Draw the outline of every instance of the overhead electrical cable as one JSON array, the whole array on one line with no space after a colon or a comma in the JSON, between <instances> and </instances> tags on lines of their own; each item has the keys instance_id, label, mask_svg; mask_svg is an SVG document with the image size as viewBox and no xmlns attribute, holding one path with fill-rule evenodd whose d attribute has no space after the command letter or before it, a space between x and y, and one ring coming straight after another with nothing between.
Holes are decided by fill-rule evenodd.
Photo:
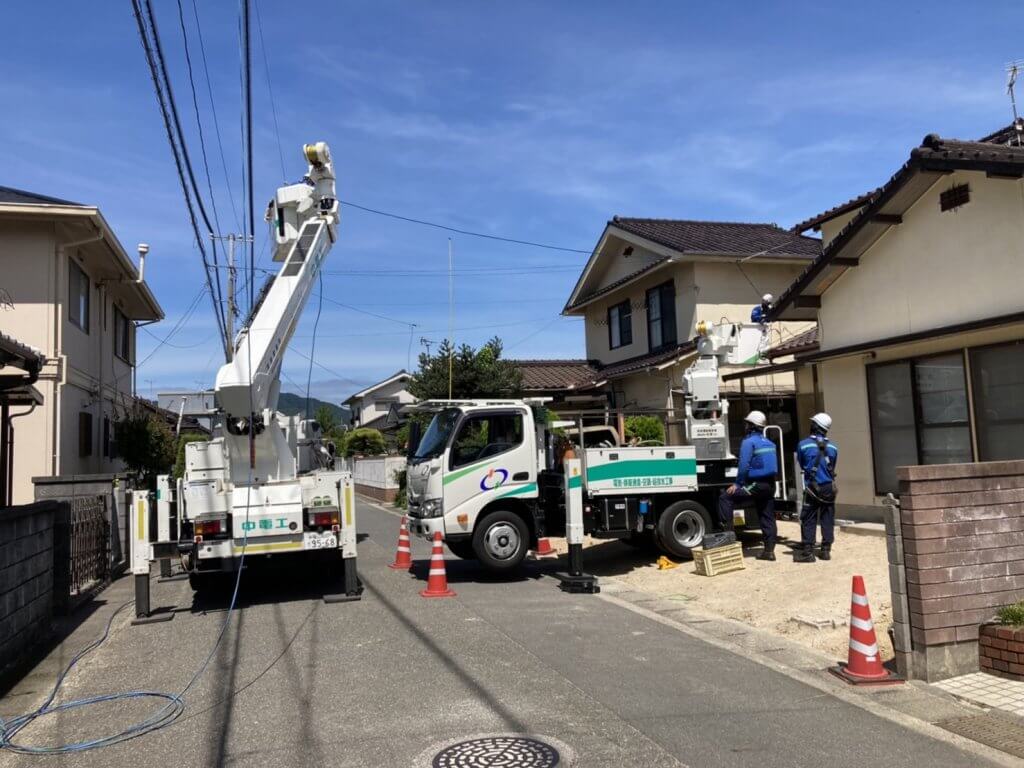
<instances>
[{"instance_id":1,"label":"overhead electrical cable","mask_svg":"<svg viewBox=\"0 0 1024 768\"><path fill-rule=\"evenodd\" d=\"M508 243L557 251L585 254L590 255L592 250L579 249L483 233L458 228L426 220L401 215L369 207L350 201L338 198L338 202L342 205L366 212L394 219L464 235Z\"/></svg>"},{"instance_id":2,"label":"overhead electrical cable","mask_svg":"<svg viewBox=\"0 0 1024 768\"><path fill-rule=\"evenodd\" d=\"M155 16L152 7L151 0L145 0L157 61L166 91L167 100L177 135L179 147L200 214L209 234L220 234L219 228L215 230L206 211L188 151L185 135L182 128L170 79L167 69ZM219 273L215 273L215 281L217 308L217 313L221 316L223 329L223 301ZM218 249L217 241L213 240L211 246L215 268L219 266L217 253ZM226 352L230 342L227 338L225 330L224 334ZM205 256L204 243L201 239L199 245Z\"/></svg>"},{"instance_id":3,"label":"overhead electrical cable","mask_svg":"<svg viewBox=\"0 0 1024 768\"><path fill-rule=\"evenodd\" d=\"M211 112L225 183L237 230L243 229L238 214L226 161L219 124L206 55L200 19L198 13L197 0L192 0L193 11L195 19L197 34Z\"/></svg>"},{"instance_id":4,"label":"overhead electrical cable","mask_svg":"<svg viewBox=\"0 0 1024 768\"><path fill-rule=\"evenodd\" d=\"M252 102L250 0L242 0L243 50L244 90L245 155L246 161L248 230L245 234L249 237L247 244L249 254L248 265L250 275L254 273L255 263L254 241L255 229L255 222L253 164ZM250 279L249 290L249 307L251 312L254 302L254 282Z\"/></svg>"},{"instance_id":5,"label":"overhead electrical cable","mask_svg":"<svg viewBox=\"0 0 1024 768\"><path fill-rule=\"evenodd\" d=\"M198 223L193 206L182 162L164 95L160 73L149 38L145 17L139 0L131 0L141 42L154 86L168 140L185 200L186 208L203 264L206 283L214 304L218 325L227 352L227 343L223 317L214 292L214 282L217 277L215 269L211 275L211 266L207 257Z\"/></svg>"},{"instance_id":6,"label":"overhead electrical cable","mask_svg":"<svg viewBox=\"0 0 1024 768\"><path fill-rule=\"evenodd\" d=\"M215 228L214 233L219 236L222 232L219 219L205 144L205 139L196 90L189 43L189 39L185 22L182 0L177 0L178 16L182 35L184 52L187 68L188 76L196 122L199 142ZM216 265L216 248L214 247Z\"/></svg>"},{"instance_id":7,"label":"overhead electrical cable","mask_svg":"<svg viewBox=\"0 0 1024 768\"><path fill-rule=\"evenodd\" d=\"M268 92L277 143L278 152L281 168L282 180L286 182L287 178L277 115L276 105L272 87L269 62L263 31L262 23L258 0L253 0L256 13L257 26L264 65Z\"/></svg>"},{"instance_id":8,"label":"overhead electrical cable","mask_svg":"<svg viewBox=\"0 0 1024 768\"><path fill-rule=\"evenodd\" d=\"M310 394L312 373L315 356L317 333L324 299L322 285L322 276L318 275L319 281L318 306L313 328L310 352L310 363L308 371L306 389L306 406L305 411L307 420L310 418Z\"/></svg>"}]
</instances>

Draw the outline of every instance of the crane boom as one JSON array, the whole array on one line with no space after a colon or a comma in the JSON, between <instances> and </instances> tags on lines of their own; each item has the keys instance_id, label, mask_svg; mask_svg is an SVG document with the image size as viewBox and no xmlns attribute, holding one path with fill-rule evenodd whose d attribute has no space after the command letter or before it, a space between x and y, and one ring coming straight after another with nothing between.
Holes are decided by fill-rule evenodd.
<instances>
[{"instance_id":1,"label":"crane boom","mask_svg":"<svg viewBox=\"0 0 1024 768\"><path fill-rule=\"evenodd\" d=\"M264 410L275 410L280 390L280 371L284 355L326 256L336 240L339 218L334 171L327 143L317 143L304 145L304 154L309 163L307 174L301 182L280 187L268 206L266 218L270 224L275 245L273 259L282 264L246 325L235 338L233 359L219 369L215 389L218 405L224 411L227 424L242 432L251 421L260 419Z\"/></svg>"}]
</instances>

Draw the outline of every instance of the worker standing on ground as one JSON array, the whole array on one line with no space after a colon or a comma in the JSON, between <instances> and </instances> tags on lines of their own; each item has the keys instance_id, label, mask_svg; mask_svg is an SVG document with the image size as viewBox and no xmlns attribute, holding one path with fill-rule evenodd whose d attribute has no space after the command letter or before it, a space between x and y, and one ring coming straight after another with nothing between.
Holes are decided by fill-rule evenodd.
<instances>
[{"instance_id":1,"label":"worker standing on ground","mask_svg":"<svg viewBox=\"0 0 1024 768\"><path fill-rule=\"evenodd\" d=\"M777 529L774 511L774 495L778 464L775 444L763 435L767 419L762 411L754 410L745 417L747 431L741 445L738 469L735 483L724 490L720 496L718 505L719 519L725 531L733 530L734 509L738 504L752 499L757 512L764 543L763 551L756 559L772 561L776 559L774 553L777 536Z\"/></svg>"},{"instance_id":2,"label":"worker standing on ground","mask_svg":"<svg viewBox=\"0 0 1024 768\"><path fill-rule=\"evenodd\" d=\"M805 489L802 510L800 514L802 547L794 556L795 562L815 562L814 547L819 519L821 530L821 547L819 555L822 560L831 560L831 549L834 539L835 501L836 497L835 474L839 448L828 440L827 434L832 424L832 418L827 413L818 413L811 418L811 435L799 443L797 454L800 466L803 472Z\"/></svg>"}]
</instances>

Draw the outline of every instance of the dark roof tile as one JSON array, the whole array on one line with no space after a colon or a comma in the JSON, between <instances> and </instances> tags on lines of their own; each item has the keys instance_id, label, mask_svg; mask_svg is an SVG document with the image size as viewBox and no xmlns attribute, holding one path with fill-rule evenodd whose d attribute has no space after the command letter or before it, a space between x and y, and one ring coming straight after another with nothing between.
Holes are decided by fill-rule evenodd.
<instances>
[{"instance_id":1,"label":"dark roof tile","mask_svg":"<svg viewBox=\"0 0 1024 768\"><path fill-rule=\"evenodd\" d=\"M599 376L598 369L587 360L577 359L554 359L550 360L512 360L521 372L523 379L523 389L527 391L569 390L592 385Z\"/></svg>"},{"instance_id":2,"label":"dark roof tile","mask_svg":"<svg viewBox=\"0 0 1024 768\"><path fill-rule=\"evenodd\" d=\"M0 186L0 203L13 204L36 204L55 205L80 206L81 204L61 199L4 186Z\"/></svg>"},{"instance_id":3,"label":"dark roof tile","mask_svg":"<svg viewBox=\"0 0 1024 768\"><path fill-rule=\"evenodd\" d=\"M615 216L609 224L682 253L703 255L746 256L756 254L777 258L813 258L820 253L821 241L816 238L799 235L771 223L746 223L621 217Z\"/></svg>"},{"instance_id":4,"label":"dark roof tile","mask_svg":"<svg viewBox=\"0 0 1024 768\"><path fill-rule=\"evenodd\" d=\"M868 203L879 190L875 189L853 198L848 201L801 222L793 226L790 231L794 233L801 233L819 227L822 223L855 210Z\"/></svg>"},{"instance_id":5,"label":"dark roof tile","mask_svg":"<svg viewBox=\"0 0 1024 768\"><path fill-rule=\"evenodd\" d=\"M819 345L818 334L818 328L816 324L814 327L780 343L767 351L765 356L770 360L777 358L817 349Z\"/></svg>"}]
</instances>

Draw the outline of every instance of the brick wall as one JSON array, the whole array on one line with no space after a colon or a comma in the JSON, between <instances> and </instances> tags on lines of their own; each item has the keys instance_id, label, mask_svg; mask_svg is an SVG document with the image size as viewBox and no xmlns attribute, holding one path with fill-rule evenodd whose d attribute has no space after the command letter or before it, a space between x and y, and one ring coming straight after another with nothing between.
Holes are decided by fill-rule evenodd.
<instances>
[{"instance_id":1,"label":"brick wall","mask_svg":"<svg viewBox=\"0 0 1024 768\"><path fill-rule=\"evenodd\" d=\"M889 550L894 603L897 662L903 674L932 681L978 669L978 626L992 619L996 609L1024 599L1024 460L965 464L904 467L897 470L900 485L899 530L890 530L890 537L899 534L899 550L892 541Z\"/></svg>"},{"instance_id":2,"label":"brick wall","mask_svg":"<svg viewBox=\"0 0 1024 768\"><path fill-rule=\"evenodd\" d=\"M1024 629L989 624L981 627L979 633L979 660L982 671L1016 680L1024 680Z\"/></svg>"},{"instance_id":3,"label":"brick wall","mask_svg":"<svg viewBox=\"0 0 1024 768\"><path fill-rule=\"evenodd\" d=\"M59 505L54 502L38 502L34 504L0 509L0 678L9 669L20 662L33 645L49 633L53 612L54 521Z\"/></svg>"}]
</instances>

